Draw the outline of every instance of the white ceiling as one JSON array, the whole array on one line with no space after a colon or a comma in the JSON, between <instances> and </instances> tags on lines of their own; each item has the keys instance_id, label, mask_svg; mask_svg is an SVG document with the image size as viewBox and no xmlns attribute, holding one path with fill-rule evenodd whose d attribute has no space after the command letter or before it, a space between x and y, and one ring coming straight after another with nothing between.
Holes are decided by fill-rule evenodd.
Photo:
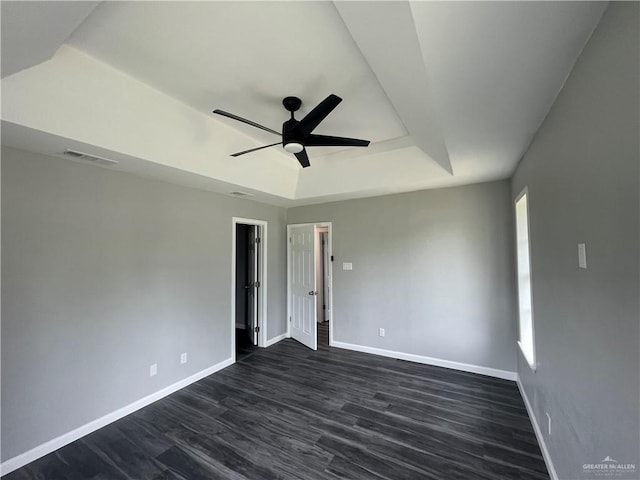
<instances>
[{"instance_id":1,"label":"white ceiling","mask_svg":"<svg viewBox=\"0 0 640 480\"><path fill-rule=\"evenodd\" d=\"M2 78L51 58L59 46L72 33L100 2L96 1L79 2L71 1L43 2L20 2L3 1L1 11L1 35L2 53L1 60Z\"/></svg>"},{"instance_id":2,"label":"white ceiling","mask_svg":"<svg viewBox=\"0 0 640 480\"><path fill-rule=\"evenodd\" d=\"M12 67L2 81L3 144L58 155L66 141L92 153L120 158L119 169L222 192L238 189L254 192L258 200L285 206L508 178L531 141L607 5L600 2L104 2L95 7L95 2L2 2L2 57L11 56ZM304 101L298 119L330 93L343 97L343 103L317 128L316 133L371 139L372 145L366 149L308 148L312 167L302 170L293 157L277 146L232 159L228 154L279 140L276 136L210 113L216 107L278 130L289 115L280 104L283 97L296 94ZM42 10L33 6L47 4L48 20L42 36ZM52 59L36 65L47 50ZM7 31L5 18L12 20Z\"/></svg>"},{"instance_id":3,"label":"white ceiling","mask_svg":"<svg viewBox=\"0 0 640 480\"><path fill-rule=\"evenodd\" d=\"M344 26L338 13L331 2L133 2L105 2L74 33L66 43L125 72L207 114L215 107L233 112L279 131L288 116L281 103L284 97L294 95L303 99L303 106L296 115L300 118L329 94L334 92L345 99L345 103L317 128L317 133L341 132L346 136L367 138L378 142L406 135L406 131L381 87ZM267 133L239 124L233 125L270 143L278 140Z\"/></svg>"}]
</instances>

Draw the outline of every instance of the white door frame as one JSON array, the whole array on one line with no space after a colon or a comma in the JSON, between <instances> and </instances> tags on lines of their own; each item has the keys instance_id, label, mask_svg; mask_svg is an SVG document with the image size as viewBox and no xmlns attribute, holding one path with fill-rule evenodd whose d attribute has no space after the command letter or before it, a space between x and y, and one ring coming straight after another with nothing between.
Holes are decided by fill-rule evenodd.
<instances>
[{"instance_id":1,"label":"white door frame","mask_svg":"<svg viewBox=\"0 0 640 480\"><path fill-rule=\"evenodd\" d=\"M291 235L290 226L307 226L312 225L316 227L327 227L328 231L328 253L330 261L333 255L332 244L332 222L314 222L310 223L288 224L287 227L287 328L286 337L291 338L291 298L290 273L289 268L291 264ZM333 262L329 261L328 284L329 282L329 298L325 300L330 308L331 314L329 320L329 346L333 346L334 342L334 318L335 316L333 306L333 289L332 285L333 279ZM317 329L317 318L315 321Z\"/></svg>"},{"instance_id":2,"label":"white door frame","mask_svg":"<svg viewBox=\"0 0 640 480\"><path fill-rule=\"evenodd\" d=\"M236 359L236 335L235 337L236 310L235 306L236 298L236 225L240 224L253 225L259 227L259 236L261 240L257 246L259 254L259 263L258 280L260 283L258 299L258 318L260 330L258 337L258 347L265 347L267 340L267 255L268 222L260 220L237 217L232 217L232 244L231 267L231 346L232 358L235 363Z\"/></svg>"}]
</instances>

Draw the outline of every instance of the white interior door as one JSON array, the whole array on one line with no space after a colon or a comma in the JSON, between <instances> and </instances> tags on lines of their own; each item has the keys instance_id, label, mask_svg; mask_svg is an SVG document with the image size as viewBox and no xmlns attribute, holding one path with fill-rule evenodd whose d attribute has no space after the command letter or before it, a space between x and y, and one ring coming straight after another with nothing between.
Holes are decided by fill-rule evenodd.
<instances>
[{"instance_id":1,"label":"white interior door","mask_svg":"<svg viewBox=\"0 0 640 480\"><path fill-rule=\"evenodd\" d=\"M316 296L317 323L321 323L324 322L324 286L323 288L324 280L323 276L324 274L324 269L322 261L322 256L324 248L323 237L323 228L316 228L316 250L315 255L316 277L316 291L318 292Z\"/></svg>"},{"instance_id":2,"label":"white interior door","mask_svg":"<svg viewBox=\"0 0 640 480\"><path fill-rule=\"evenodd\" d=\"M258 227L252 225L249 231L249 236L248 243L249 247L248 262L248 283L246 287L248 291L247 307L248 323L250 330L249 335L252 340L253 345L257 345L258 331L258 301L259 283L258 279L259 251L257 243L259 238L258 231Z\"/></svg>"},{"instance_id":3,"label":"white interior door","mask_svg":"<svg viewBox=\"0 0 640 480\"><path fill-rule=\"evenodd\" d=\"M315 257L315 225L292 225L289 230L290 234L289 276L290 286L291 337L315 351L317 348L317 335L316 324L317 308L316 297L317 293L316 286Z\"/></svg>"},{"instance_id":4,"label":"white interior door","mask_svg":"<svg viewBox=\"0 0 640 480\"><path fill-rule=\"evenodd\" d=\"M321 236L323 240L322 259L321 260L323 264L323 286L324 290L323 294L324 314L324 321L329 321L331 316L330 303L330 270L329 251L328 232L323 232Z\"/></svg>"}]
</instances>

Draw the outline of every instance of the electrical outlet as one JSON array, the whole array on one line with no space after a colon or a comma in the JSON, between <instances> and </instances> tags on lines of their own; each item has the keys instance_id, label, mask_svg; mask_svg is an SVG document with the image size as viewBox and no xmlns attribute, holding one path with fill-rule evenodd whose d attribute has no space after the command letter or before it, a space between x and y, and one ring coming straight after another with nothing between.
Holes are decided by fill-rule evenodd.
<instances>
[{"instance_id":1,"label":"electrical outlet","mask_svg":"<svg viewBox=\"0 0 640 480\"><path fill-rule=\"evenodd\" d=\"M551 418L548 412L545 411L546 417L547 415L548 423L548 435L551 436Z\"/></svg>"},{"instance_id":2,"label":"electrical outlet","mask_svg":"<svg viewBox=\"0 0 640 480\"><path fill-rule=\"evenodd\" d=\"M384 337L385 335L385 329L383 328L379 328L379 335L380 337Z\"/></svg>"},{"instance_id":3,"label":"electrical outlet","mask_svg":"<svg viewBox=\"0 0 640 480\"><path fill-rule=\"evenodd\" d=\"M186 364L187 362L187 353L185 352L180 355L180 363L182 364Z\"/></svg>"},{"instance_id":4,"label":"electrical outlet","mask_svg":"<svg viewBox=\"0 0 640 480\"><path fill-rule=\"evenodd\" d=\"M150 367L150 377L152 377L156 375L157 373L157 364L152 364Z\"/></svg>"}]
</instances>

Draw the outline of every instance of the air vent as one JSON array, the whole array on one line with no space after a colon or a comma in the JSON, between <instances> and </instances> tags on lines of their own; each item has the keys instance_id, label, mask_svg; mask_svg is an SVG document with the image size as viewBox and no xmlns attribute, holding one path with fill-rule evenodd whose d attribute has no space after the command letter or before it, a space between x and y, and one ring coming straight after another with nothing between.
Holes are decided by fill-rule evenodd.
<instances>
[{"instance_id":1,"label":"air vent","mask_svg":"<svg viewBox=\"0 0 640 480\"><path fill-rule=\"evenodd\" d=\"M64 150L64 155L72 159L84 162L105 166L110 166L117 165L119 162L115 160L105 158L72 150Z\"/></svg>"},{"instance_id":2,"label":"air vent","mask_svg":"<svg viewBox=\"0 0 640 480\"><path fill-rule=\"evenodd\" d=\"M234 191L230 192L231 197L232 196L241 197L250 197L255 196L252 194L247 192L239 191Z\"/></svg>"}]
</instances>

